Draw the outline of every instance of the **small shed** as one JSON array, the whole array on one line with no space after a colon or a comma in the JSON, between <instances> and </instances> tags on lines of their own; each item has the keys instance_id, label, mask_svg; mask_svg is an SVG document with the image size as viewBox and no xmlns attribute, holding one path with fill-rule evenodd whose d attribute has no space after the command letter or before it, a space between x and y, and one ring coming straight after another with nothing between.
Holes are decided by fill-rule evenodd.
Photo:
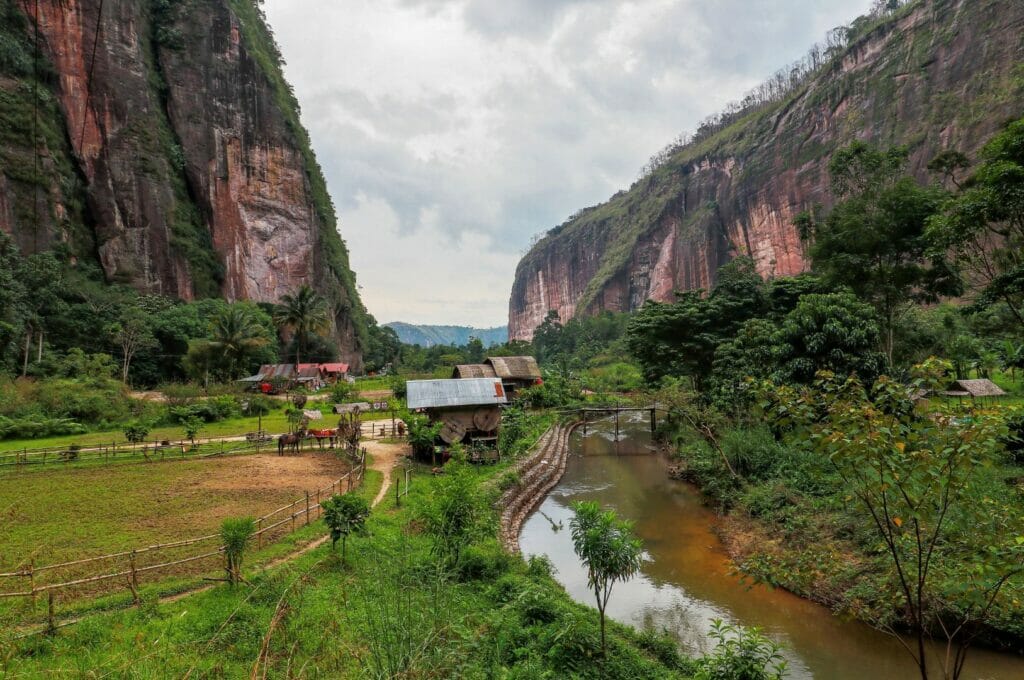
<instances>
[{"instance_id":1,"label":"small shed","mask_svg":"<svg viewBox=\"0 0 1024 680\"><path fill-rule=\"evenodd\" d=\"M452 444L459 442L493 444L497 442L497 435L501 420L500 406L508 403L502 379L497 378L471 378L465 379L407 381L407 404L410 409L424 411L432 422L442 422L440 437L445 443Z\"/></svg>"},{"instance_id":2,"label":"small shed","mask_svg":"<svg viewBox=\"0 0 1024 680\"><path fill-rule=\"evenodd\" d=\"M493 378L497 377L494 368L488 364L464 364L455 366L452 377L454 379L481 378Z\"/></svg>"},{"instance_id":3,"label":"small shed","mask_svg":"<svg viewBox=\"0 0 1024 680\"><path fill-rule=\"evenodd\" d=\"M256 374L239 380L238 382L251 384L252 388L267 394L276 393L279 389L291 389L297 383L298 373L294 364L266 364L261 366Z\"/></svg>"},{"instance_id":4,"label":"small shed","mask_svg":"<svg viewBox=\"0 0 1024 680\"><path fill-rule=\"evenodd\" d=\"M309 363L307 364L298 364L297 367L295 380L301 386L311 390L316 390L323 386L324 382L321 373L320 364Z\"/></svg>"},{"instance_id":5,"label":"small shed","mask_svg":"<svg viewBox=\"0 0 1024 680\"><path fill-rule=\"evenodd\" d=\"M1006 392L1004 391L989 379L963 379L954 381L942 394L946 396L954 396L959 398L970 397L971 399L986 398L993 398L1005 396Z\"/></svg>"},{"instance_id":6,"label":"small shed","mask_svg":"<svg viewBox=\"0 0 1024 680\"><path fill-rule=\"evenodd\" d=\"M490 357L486 359L485 364L490 366L494 372L501 380L509 397L513 397L516 391L542 383L541 371L535 358L531 356L516 356L512 357Z\"/></svg>"},{"instance_id":7,"label":"small shed","mask_svg":"<svg viewBox=\"0 0 1024 680\"><path fill-rule=\"evenodd\" d=\"M319 365L322 378L328 383L333 384L340 380L345 380L348 376L350 366L347 363L333 362L331 363L323 363Z\"/></svg>"}]
</instances>

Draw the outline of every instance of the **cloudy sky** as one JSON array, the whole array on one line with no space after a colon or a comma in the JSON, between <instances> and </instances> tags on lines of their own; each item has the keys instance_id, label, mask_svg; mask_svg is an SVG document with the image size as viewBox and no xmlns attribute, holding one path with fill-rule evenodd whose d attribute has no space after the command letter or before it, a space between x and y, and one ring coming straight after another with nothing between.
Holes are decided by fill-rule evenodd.
<instances>
[{"instance_id":1,"label":"cloudy sky","mask_svg":"<svg viewBox=\"0 0 1024 680\"><path fill-rule=\"evenodd\" d=\"M266 0L264 6L286 62L285 72L294 88L330 189L366 305L378 320L494 326L506 324L508 299L515 266L534 236L560 223L578 209L601 202L633 181L648 158L672 139L805 52L830 29L865 11L871 0L349 0Z\"/></svg>"}]
</instances>

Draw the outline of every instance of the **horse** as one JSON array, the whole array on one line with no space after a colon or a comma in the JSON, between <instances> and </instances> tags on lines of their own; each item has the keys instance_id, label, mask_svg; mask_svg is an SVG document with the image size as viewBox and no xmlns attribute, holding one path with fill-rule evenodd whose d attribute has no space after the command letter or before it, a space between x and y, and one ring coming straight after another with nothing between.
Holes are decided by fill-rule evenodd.
<instances>
[{"instance_id":1,"label":"horse","mask_svg":"<svg viewBox=\"0 0 1024 680\"><path fill-rule=\"evenodd\" d=\"M327 440L331 449L335 448L338 436L338 432L337 429L313 429L309 431L309 435L315 439L321 450L323 450L324 440Z\"/></svg>"},{"instance_id":2,"label":"horse","mask_svg":"<svg viewBox=\"0 0 1024 680\"><path fill-rule=\"evenodd\" d=\"M278 450L279 456L283 455L286 447L290 448L292 452L299 453L301 443L305 435L305 433L301 431L293 433L280 435L278 441Z\"/></svg>"}]
</instances>

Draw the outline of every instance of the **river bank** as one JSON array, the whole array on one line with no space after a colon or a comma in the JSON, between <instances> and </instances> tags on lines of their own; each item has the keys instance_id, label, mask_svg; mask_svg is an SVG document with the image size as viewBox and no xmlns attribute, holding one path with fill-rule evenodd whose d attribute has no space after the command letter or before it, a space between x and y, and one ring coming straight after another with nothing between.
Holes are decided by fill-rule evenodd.
<instances>
[{"instance_id":1,"label":"river bank","mask_svg":"<svg viewBox=\"0 0 1024 680\"><path fill-rule=\"evenodd\" d=\"M916 673L910 657L896 639L859 622L834 615L830 609L783 589L756 584L739 572L731 553L736 547L718 536L731 534L737 544L741 538L755 545L764 538L741 524L734 524L707 506L699 489L668 477L669 460L654 454L643 424L637 424L617 445L608 432L573 437L571 454L564 477L525 524L519 540L524 556L544 555L554 563L557 579L576 600L586 604L590 598L585 574L573 552L568 530L572 502L593 499L633 522L649 554L639 577L617 586L609 606L609 615L622 623L669 633L688 655L707 652L707 634L715 619L747 626L756 626L785 647L793 678L901 680ZM980 649L972 651L964 678L1016 678L1024 676L1024 661L1013 656ZM942 653L938 647L930 648L933 655Z\"/></svg>"}]
</instances>

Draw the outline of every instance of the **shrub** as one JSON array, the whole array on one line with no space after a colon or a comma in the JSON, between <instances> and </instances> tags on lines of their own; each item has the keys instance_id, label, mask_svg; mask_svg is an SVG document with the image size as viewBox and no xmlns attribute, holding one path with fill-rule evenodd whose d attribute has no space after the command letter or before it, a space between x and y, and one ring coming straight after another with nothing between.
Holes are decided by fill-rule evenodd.
<instances>
[{"instance_id":1,"label":"shrub","mask_svg":"<svg viewBox=\"0 0 1024 680\"><path fill-rule=\"evenodd\" d=\"M511 565L511 560L508 554L498 546L496 542L491 541L484 544L477 544L467 547L463 553L461 561L457 567L457 574L460 580L465 581L489 579L494 579L508 571Z\"/></svg>"},{"instance_id":2,"label":"shrub","mask_svg":"<svg viewBox=\"0 0 1024 680\"><path fill-rule=\"evenodd\" d=\"M715 620L710 637L718 643L714 651L700 659L697 664L696 680L781 680L785 675L787 663L782 659L779 645L762 635L757 628L746 629L725 624L720 620Z\"/></svg>"},{"instance_id":3,"label":"shrub","mask_svg":"<svg viewBox=\"0 0 1024 680\"><path fill-rule=\"evenodd\" d=\"M736 473L748 479L762 480L771 476L786 456L785 450L776 440L768 428L763 426L750 429L738 429L726 431L721 438L720 444L722 449Z\"/></svg>"},{"instance_id":4,"label":"shrub","mask_svg":"<svg viewBox=\"0 0 1024 680\"><path fill-rule=\"evenodd\" d=\"M221 538L224 545L226 571L229 583L233 585L242 580L241 570L244 554L250 539L256 529L256 522L250 517L242 518L228 518L223 521L220 532Z\"/></svg>"},{"instance_id":5,"label":"shrub","mask_svg":"<svg viewBox=\"0 0 1024 680\"><path fill-rule=\"evenodd\" d=\"M136 421L126 424L123 428L123 432L128 442L135 443L145 440L149 433L149 428L146 424Z\"/></svg>"}]
</instances>

